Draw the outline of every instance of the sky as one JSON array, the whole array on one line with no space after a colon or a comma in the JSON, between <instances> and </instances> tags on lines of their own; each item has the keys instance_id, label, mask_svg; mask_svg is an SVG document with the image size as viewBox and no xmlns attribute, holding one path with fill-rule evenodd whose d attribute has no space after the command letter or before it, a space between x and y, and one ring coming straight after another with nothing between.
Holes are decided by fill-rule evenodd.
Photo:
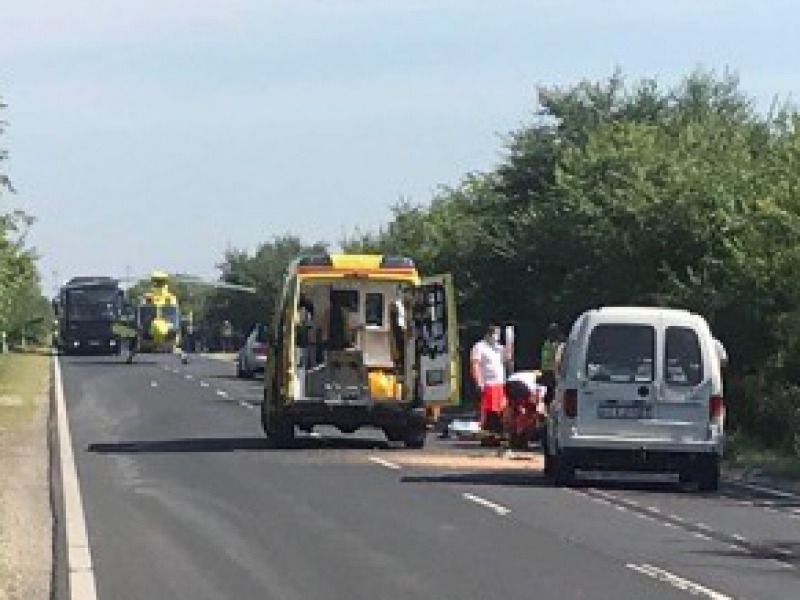
<instances>
[{"instance_id":1,"label":"sky","mask_svg":"<svg viewBox=\"0 0 800 600\"><path fill-rule=\"evenodd\" d=\"M425 205L442 186L456 185L470 172L490 170L502 160L505 135L533 121L537 87L609 77L618 67L627 78L655 77L670 85L697 68L737 71L744 89L766 110L775 96L788 101L799 97L800 3L790 0L195 0L0 0L0 96L6 104L7 130L0 143L10 154L3 166L18 191L0 198L0 211L18 207L38 218L28 238L37 251L45 290L51 292L57 282L79 274L142 274L157 268L212 277L226 247L251 251L260 243L286 233L335 244L353 231L374 231L390 220L392 206L402 198Z\"/></svg>"}]
</instances>

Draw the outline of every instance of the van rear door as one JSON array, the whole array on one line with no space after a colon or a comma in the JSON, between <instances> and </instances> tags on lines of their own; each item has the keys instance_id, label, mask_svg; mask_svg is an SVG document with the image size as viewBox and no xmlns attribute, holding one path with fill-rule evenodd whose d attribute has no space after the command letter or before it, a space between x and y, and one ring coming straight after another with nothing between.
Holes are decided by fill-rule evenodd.
<instances>
[{"instance_id":1,"label":"van rear door","mask_svg":"<svg viewBox=\"0 0 800 600\"><path fill-rule=\"evenodd\" d=\"M667 325L664 329L663 382L655 417L665 433L674 439L696 441L706 439L709 420L709 407L713 390L711 368L704 360L704 353L700 336L694 328L681 325Z\"/></svg>"},{"instance_id":2,"label":"van rear door","mask_svg":"<svg viewBox=\"0 0 800 600\"><path fill-rule=\"evenodd\" d=\"M650 435L650 424L656 415L657 379L657 328L648 324L611 323L596 325L590 332L586 351L585 374L581 379L577 393L577 408L576 423L581 435L592 435L628 438L646 437Z\"/></svg>"},{"instance_id":3,"label":"van rear door","mask_svg":"<svg viewBox=\"0 0 800 600\"><path fill-rule=\"evenodd\" d=\"M415 290L412 306L412 343L414 348L412 374L414 395L426 406L439 406L457 404L459 400L459 376L458 337L454 290L452 276L448 274L425 278Z\"/></svg>"},{"instance_id":4,"label":"van rear door","mask_svg":"<svg viewBox=\"0 0 800 600\"><path fill-rule=\"evenodd\" d=\"M681 442L705 440L707 434L709 401L711 394L710 380L704 372L700 339L696 331L690 327L660 326L645 324L600 324L592 330L587 350L586 377L579 391L578 426L582 435L596 435L643 441Z\"/></svg>"}]
</instances>

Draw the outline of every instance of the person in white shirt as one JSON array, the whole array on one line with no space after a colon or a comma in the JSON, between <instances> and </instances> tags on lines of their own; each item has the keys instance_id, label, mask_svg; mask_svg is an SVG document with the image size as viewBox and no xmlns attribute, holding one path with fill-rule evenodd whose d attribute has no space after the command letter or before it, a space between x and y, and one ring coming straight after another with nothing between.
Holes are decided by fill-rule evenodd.
<instances>
[{"instance_id":1,"label":"person in white shirt","mask_svg":"<svg viewBox=\"0 0 800 600\"><path fill-rule=\"evenodd\" d=\"M471 371L473 379L481 394L480 409L480 418L482 430L498 435L502 434L503 428L503 415L506 404L504 389L506 377L506 363L510 362L513 356L513 341L505 345L500 344L501 329L495 325L489 325L485 331L484 337L473 346L471 353Z\"/></svg>"}]
</instances>

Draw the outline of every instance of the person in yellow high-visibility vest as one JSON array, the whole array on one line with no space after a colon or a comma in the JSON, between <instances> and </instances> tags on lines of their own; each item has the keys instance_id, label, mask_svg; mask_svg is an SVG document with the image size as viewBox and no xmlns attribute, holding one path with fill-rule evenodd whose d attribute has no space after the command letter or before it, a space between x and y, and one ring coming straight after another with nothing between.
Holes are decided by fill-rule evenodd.
<instances>
[{"instance_id":1,"label":"person in yellow high-visibility vest","mask_svg":"<svg viewBox=\"0 0 800 600\"><path fill-rule=\"evenodd\" d=\"M548 388L544 398L545 404L549 405L552 400L555 389L555 378L563 337L558 323L551 323L548 328L546 337L542 345L541 352L541 362L540 367L541 373L540 382Z\"/></svg>"}]
</instances>

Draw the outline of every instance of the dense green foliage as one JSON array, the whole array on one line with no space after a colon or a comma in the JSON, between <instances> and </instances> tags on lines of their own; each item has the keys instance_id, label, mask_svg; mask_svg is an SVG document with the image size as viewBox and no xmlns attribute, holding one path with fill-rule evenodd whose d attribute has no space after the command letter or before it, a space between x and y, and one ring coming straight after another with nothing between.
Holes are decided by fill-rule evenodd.
<instances>
[{"instance_id":1,"label":"dense green foliage","mask_svg":"<svg viewBox=\"0 0 800 600\"><path fill-rule=\"evenodd\" d=\"M460 293L460 312L465 321L509 320L520 324L522 345L519 363L536 364L535 351L547 322L555 320L566 326L584 309L605 304L646 303L690 308L705 315L730 352L732 366L728 375L729 414L734 427L745 427L765 442L800 451L800 268L800 115L786 106L765 115L757 111L734 77L695 72L673 89L663 89L653 80L630 85L617 75L602 83L583 82L566 89L539 89L540 109L533 124L511 134L503 162L489 173L469 176L460 186L440 192L429 207L397 205L393 220L380 232L348 241L347 248L406 253L416 257L425 269L453 271Z\"/></svg>"},{"instance_id":2,"label":"dense green foliage","mask_svg":"<svg viewBox=\"0 0 800 600\"><path fill-rule=\"evenodd\" d=\"M537 351L548 322L558 321L565 329L583 309L608 304L654 304L688 308L704 314L729 351L731 362L726 381L731 426L775 447L800 452L800 279L800 115L789 106L776 106L769 114L760 113L732 75L696 72L671 89L650 80L628 83L618 74L602 82L582 82L566 88L539 88L539 108L532 123L510 134L501 163L488 172L468 175L459 186L442 190L428 206L400 203L382 231L354 236L342 244L348 251L372 251L413 256L424 273L453 272L458 290L463 352L475 341L481 324L491 320L515 323L519 327L518 367L537 365ZM227 281L258 284L263 293L239 318L251 321L270 314L283 267L302 245L294 238L264 245L255 256L229 252L222 266ZM226 312L234 306L217 301L217 311Z\"/></svg>"},{"instance_id":3,"label":"dense green foliage","mask_svg":"<svg viewBox=\"0 0 800 600\"><path fill-rule=\"evenodd\" d=\"M252 255L244 250L230 250L226 252L222 262L218 267L221 271L223 281L234 284L256 287L258 293L254 295L228 290L215 290L206 300L204 308L204 321L215 329L224 320L229 320L236 331L246 334L254 324L261 323L271 327L277 299L281 292L285 274L290 262L300 255L326 252L328 246L323 243L305 244L296 236L281 236L260 245Z\"/></svg>"},{"instance_id":4,"label":"dense green foliage","mask_svg":"<svg viewBox=\"0 0 800 600\"><path fill-rule=\"evenodd\" d=\"M25 245L26 234L32 222L31 218L19 212L4 213L2 201L4 193L12 191L10 180L2 168L7 155L4 150L0 150L0 332L6 332L10 344L40 339L51 329L52 317L48 302L42 295L34 255ZM0 120L0 138L4 132L4 122ZM5 107L0 101L0 109Z\"/></svg>"}]
</instances>

